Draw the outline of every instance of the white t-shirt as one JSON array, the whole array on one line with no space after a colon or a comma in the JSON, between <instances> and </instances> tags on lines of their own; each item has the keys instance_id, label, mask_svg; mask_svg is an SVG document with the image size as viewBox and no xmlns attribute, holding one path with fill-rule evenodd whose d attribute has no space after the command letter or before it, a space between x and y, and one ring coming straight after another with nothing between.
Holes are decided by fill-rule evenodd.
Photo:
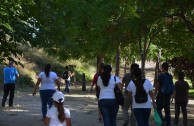
<instances>
[{"instance_id":1,"label":"white t-shirt","mask_svg":"<svg viewBox=\"0 0 194 126\"><path fill-rule=\"evenodd\" d=\"M56 107L54 106L52 106L47 112L46 117L50 118L50 121L49 126L66 126L66 122L65 120L62 124L59 120L58 117L58 111ZM64 107L64 111L66 119L67 118L71 118L70 111L70 110Z\"/></svg>"},{"instance_id":2,"label":"white t-shirt","mask_svg":"<svg viewBox=\"0 0 194 126\"><path fill-rule=\"evenodd\" d=\"M48 78L46 76L44 72L41 72L38 77L39 78L41 78L41 83L40 90L50 89L54 89L55 91L55 80L59 78L57 77L56 73L51 71Z\"/></svg>"},{"instance_id":3,"label":"white t-shirt","mask_svg":"<svg viewBox=\"0 0 194 126\"><path fill-rule=\"evenodd\" d=\"M104 86L102 80L100 76L98 77L97 84L100 88L100 91L99 100L102 99L115 99L114 89L116 85L117 84L121 82L119 78L116 76L115 75L116 79L116 83L114 77L112 74L111 77L109 81L109 83L107 87Z\"/></svg>"},{"instance_id":4,"label":"white t-shirt","mask_svg":"<svg viewBox=\"0 0 194 126\"><path fill-rule=\"evenodd\" d=\"M136 93L136 87L133 81L130 81L128 86L127 89L129 92L132 92L132 96L133 100L132 104L132 108L151 108L152 106L151 98L149 94L149 91L153 90L154 88L150 81L147 79L146 79L143 85L146 92L147 92L148 96L148 101L144 103L140 103L140 104L135 102L134 97Z\"/></svg>"}]
</instances>

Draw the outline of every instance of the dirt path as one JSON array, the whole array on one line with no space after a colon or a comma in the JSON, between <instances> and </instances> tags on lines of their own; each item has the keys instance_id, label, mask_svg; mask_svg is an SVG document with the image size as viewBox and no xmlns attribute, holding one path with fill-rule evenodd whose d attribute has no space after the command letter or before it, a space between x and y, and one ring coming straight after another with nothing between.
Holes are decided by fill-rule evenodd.
<instances>
[{"instance_id":1,"label":"dirt path","mask_svg":"<svg viewBox=\"0 0 194 126\"><path fill-rule=\"evenodd\" d=\"M42 122L41 121L41 104L39 96L33 97L31 94L30 89L28 92L24 92L16 91L15 101L14 99L15 108L14 109L8 108L10 107L0 108L0 126L44 126ZM87 92L82 92L80 87L77 89L72 89L73 94L69 95L66 95L65 106L71 110L72 122L73 126L103 126L103 124L98 121L97 118L97 103L96 99L94 95L91 95ZM188 117L189 125L187 126L193 126L194 122L194 117L193 113L194 109L194 100L190 100L188 107ZM122 121L121 108L120 110L117 119L117 124L118 126L122 126ZM154 126L153 119L153 111L150 120L151 126ZM172 114L172 120L174 117L174 105L172 105L171 110ZM2 97L2 92L0 95L0 100ZM178 125L181 126L183 125Z\"/></svg>"}]
</instances>

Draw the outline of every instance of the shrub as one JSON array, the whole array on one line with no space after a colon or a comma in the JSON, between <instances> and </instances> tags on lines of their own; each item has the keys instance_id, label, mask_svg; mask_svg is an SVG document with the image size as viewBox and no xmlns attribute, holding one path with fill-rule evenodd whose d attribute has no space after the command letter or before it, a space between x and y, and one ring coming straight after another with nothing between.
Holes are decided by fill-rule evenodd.
<instances>
[{"instance_id":1,"label":"shrub","mask_svg":"<svg viewBox=\"0 0 194 126\"><path fill-rule=\"evenodd\" d=\"M29 87L34 87L34 83L32 79L29 75L25 74L27 75L23 75L18 78L16 83L18 87L22 88Z\"/></svg>"}]
</instances>

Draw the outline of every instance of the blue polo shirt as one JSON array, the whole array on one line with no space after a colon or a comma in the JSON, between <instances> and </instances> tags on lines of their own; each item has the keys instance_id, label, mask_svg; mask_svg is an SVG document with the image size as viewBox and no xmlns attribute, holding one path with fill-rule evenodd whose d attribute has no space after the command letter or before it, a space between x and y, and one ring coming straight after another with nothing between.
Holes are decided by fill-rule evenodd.
<instances>
[{"instance_id":1,"label":"blue polo shirt","mask_svg":"<svg viewBox=\"0 0 194 126\"><path fill-rule=\"evenodd\" d=\"M15 83L16 79L16 76L19 74L16 68L12 67L6 67L3 69L4 75L4 84Z\"/></svg>"}]
</instances>

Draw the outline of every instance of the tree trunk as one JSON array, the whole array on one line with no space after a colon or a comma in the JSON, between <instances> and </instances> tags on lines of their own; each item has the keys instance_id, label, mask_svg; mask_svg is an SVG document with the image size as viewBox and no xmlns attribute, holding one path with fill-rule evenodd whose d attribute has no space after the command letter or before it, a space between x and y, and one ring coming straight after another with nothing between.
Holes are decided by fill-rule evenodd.
<instances>
[{"instance_id":1,"label":"tree trunk","mask_svg":"<svg viewBox=\"0 0 194 126\"><path fill-rule=\"evenodd\" d=\"M103 55L98 55L97 58L96 71L98 71L99 64L104 62L104 58Z\"/></svg>"},{"instance_id":2,"label":"tree trunk","mask_svg":"<svg viewBox=\"0 0 194 126\"><path fill-rule=\"evenodd\" d=\"M83 73L82 76L82 91L86 91L86 86L85 73Z\"/></svg>"},{"instance_id":3,"label":"tree trunk","mask_svg":"<svg viewBox=\"0 0 194 126\"><path fill-rule=\"evenodd\" d=\"M154 87L155 87L157 80L159 72L159 63L157 59L156 63L155 70L154 83Z\"/></svg>"},{"instance_id":4,"label":"tree trunk","mask_svg":"<svg viewBox=\"0 0 194 126\"><path fill-rule=\"evenodd\" d=\"M142 53L141 56L141 65L142 73L142 77L145 77L145 54Z\"/></svg>"},{"instance_id":5,"label":"tree trunk","mask_svg":"<svg viewBox=\"0 0 194 126\"><path fill-rule=\"evenodd\" d=\"M115 68L116 66L115 71L115 75L118 76L119 76L119 72L120 68L119 65L120 67L120 46L118 46L116 54L116 64Z\"/></svg>"},{"instance_id":6,"label":"tree trunk","mask_svg":"<svg viewBox=\"0 0 194 126\"><path fill-rule=\"evenodd\" d=\"M155 87L158 76L160 72L160 69L159 69L161 62L160 64L161 60L160 62L161 58L161 50L163 49L159 49L158 56L158 58L156 62L155 73L154 81L154 85Z\"/></svg>"},{"instance_id":7,"label":"tree trunk","mask_svg":"<svg viewBox=\"0 0 194 126\"><path fill-rule=\"evenodd\" d=\"M127 60L125 58L124 69L124 74L126 74L126 72Z\"/></svg>"}]
</instances>

